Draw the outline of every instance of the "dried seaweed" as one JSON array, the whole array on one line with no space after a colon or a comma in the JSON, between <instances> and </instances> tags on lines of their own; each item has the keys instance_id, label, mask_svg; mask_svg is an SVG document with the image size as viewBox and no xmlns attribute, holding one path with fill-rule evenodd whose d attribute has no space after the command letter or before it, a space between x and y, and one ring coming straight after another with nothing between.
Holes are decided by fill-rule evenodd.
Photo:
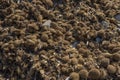
<instances>
[{"instance_id":1,"label":"dried seaweed","mask_svg":"<svg viewBox=\"0 0 120 80\"><path fill-rule=\"evenodd\" d=\"M70 80L68 79L75 80L89 80L93 79L100 80L112 80L110 79L119 80L120 78L120 25L119 27L120 21L120 10L119 12L120 6L120 0L1 0L0 3L0 79L3 80Z\"/></svg>"}]
</instances>

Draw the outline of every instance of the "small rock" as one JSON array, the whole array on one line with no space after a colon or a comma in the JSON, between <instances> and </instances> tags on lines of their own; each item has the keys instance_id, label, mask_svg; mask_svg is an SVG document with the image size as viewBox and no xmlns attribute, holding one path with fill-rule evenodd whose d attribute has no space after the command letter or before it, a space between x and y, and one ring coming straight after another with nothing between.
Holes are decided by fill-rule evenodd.
<instances>
[{"instance_id":1,"label":"small rock","mask_svg":"<svg viewBox=\"0 0 120 80\"><path fill-rule=\"evenodd\" d=\"M118 23L117 26L120 27L120 23Z\"/></svg>"},{"instance_id":2,"label":"small rock","mask_svg":"<svg viewBox=\"0 0 120 80\"><path fill-rule=\"evenodd\" d=\"M115 15L115 19L119 21L120 21L120 13L119 13Z\"/></svg>"},{"instance_id":3,"label":"small rock","mask_svg":"<svg viewBox=\"0 0 120 80\"><path fill-rule=\"evenodd\" d=\"M68 77L64 80L70 80L70 77Z\"/></svg>"},{"instance_id":4,"label":"small rock","mask_svg":"<svg viewBox=\"0 0 120 80\"><path fill-rule=\"evenodd\" d=\"M48 20L42 24L42 26L46 26L50 27L51 26L51 22L53 21L50 20Z\"/></svg>"},{"instance_id":5,"label":"small rock","mask_svg":"<svg viewBox=\"0 0 120 80\"><path fill-rule=\"evenodd\" d=\"M14 2L18 3L18 4L23 0L14 0Z\"/></svg>"},{"instance_id":6,"label":"small rock","mask_svg":"<svg viewBox=\"0 0 120 80\"><path fill-rule=\"evenodd\" d=\"M32 2L34 0L29 0L27 1Z\"/></svg>"},{"instance_id":7,"label":"small rock","mask_svg":"<svg viewBox=\"0 0 120 80\"><path fill-rule=\"evenodd\" d=\"M105 29L109 27L109 23L106 21L102 21L101 23L104 27Z\"/></svg>"},{"instance_id":8,"label":"small rock","mask_svg":"<svg viewBox=\"0 0 120 80\"><path fill-rule=\"evenodd\" d=\"M79 42L77 41L75 41L72 45L73 48L77 48L76 47Z\"/></svg>"},{"instance_id":9,"label":"small rock","mask_svg":"<svg viewBox=\"0 0 120 80\"><path fill-rule=\"evenodd\" d=\"M117 28L117 31L120 32L120 28Z\"/></svg>"},{"instance_id":10,"label":"small rock","mask_svg":"<svg viewBox=\"0 0 120 80\"><path fill-rule=\"evenodd\" d=\"M95 37L97 38L95 39L97 43L100 43L102 40L102 38L98 36L99 37Z\"/></svg>"}]
</instances>

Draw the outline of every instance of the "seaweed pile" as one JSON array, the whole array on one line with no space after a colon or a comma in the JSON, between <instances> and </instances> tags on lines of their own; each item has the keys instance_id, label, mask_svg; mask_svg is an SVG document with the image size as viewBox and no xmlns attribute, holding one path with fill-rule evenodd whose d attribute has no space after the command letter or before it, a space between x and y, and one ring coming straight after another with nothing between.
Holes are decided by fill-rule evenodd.
<instances>
[{"instance_id":1,"label":"seaweed pile","mask_svg":"<svg viewBox=\"0 0 120 80\"><path fill-rule=\"evenodd\" d=\"M120 4L120 0L0 0L0 79L3 80L120 80Z\"/></svg>"}]
</instances>

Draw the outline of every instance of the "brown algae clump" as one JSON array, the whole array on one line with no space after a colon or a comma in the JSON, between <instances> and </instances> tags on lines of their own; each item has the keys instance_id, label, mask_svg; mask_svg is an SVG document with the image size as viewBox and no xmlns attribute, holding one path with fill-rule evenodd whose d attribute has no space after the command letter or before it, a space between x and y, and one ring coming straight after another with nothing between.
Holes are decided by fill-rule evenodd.
<instances>
[{"instance_id":1,"label":"brown algae clump","mask_svg":"<svg viewBox=\"0 0 120 80\"><path fill-rule=\"evenodd\" d=\"M116 67L112 65L108 65L107 69L108 73L112 74L116 73L117 69Z\"/></svg>"},{"instance_id":2,"label":"brown algae clump","mask_svg":"<svg viewBox=\"0 0 120 80\"><path fill-rule=\"evenodd\" d=\"M74 65L78 64L78 60L76 58L72 58L71 60L71 64Z\"/></svg>"},{"instance_id":3,"label":"brown algae clump","mask_svg":"<svg viewBox=\"0 0 120 80\"><path fill-rule=\"evenodd\" d=\"M43 33L41 36L41 40L43 41L47 41L49 37L48 36L47 34Z\"/></svg>"},{"instance_id":4,"label":"brown algae clump","mask_svg":"<svg viewBox=\"0 0 120 80\"><path fill-rule=\"evenodd\" d=\"M107 58L103 58L100 63L100 64L102 67L106 67L110 64L110 60Z\"/></svg>"},{"instance_id":5,"label":"brown algae clump","mask_svg":"<svg viewBox=\"0 0 120 80\"><path fill-rule=\"evenodd\" d=\"M68 63L66 62L70 62L70 60L69 56L65 56L62 58L63 62Z\"/></svg>"},{"instance_id":6,"label":"brown algae clump","mask_svg":"<svg viewBox=\"0 0 120 80\"><path fill-rule=\"evenodd\" d=\"M118 61L120 61L120 53L118 52L119 53L114 53L112 56L113 60Z\"/></svg>"},{"instance_id":7,"label":"brown algae clump","mask_svg":"<svg viewBox=\"0 0 120 80\"><path fill-rule=\"evenodd\" d=\"M119 30L120 25L119 20L120 22L120 14L119 7L120 0L28 0L0 0L0 66L1 64L0 71L0 80L8 79L13 80L13 79L28 80L37 80L35 79L44 80L82 80L113 80L111 79L119 80L119 76L120 70L119 72L120 54L120 28ZM65 77L70 77L68 78Z\"/></svg>"},{"instance_id":8,"label":"brown algae clump","mask_svg":"<svg viewBox=\"0 0 120 80\"><path fill-rule=\"evenodd\" d=\"M100 75L100 71L97 69L91 69L88 74L88 77L91 79L99 79Z\"/></svg>"},{"instance_id":9,"label":"brown algae clump","mask_svg":"<svg viewBox=\"0 0 120 80\"><path fill-rule=\"evenodd\" d=\"M75 72L72 72L70 75L70 80L79 80L79 74Z\"/></svg>"},{"instance_id":10,"label":"brown algae clump","mask_svg":"<svg viewBox=\"0 0 120 80\"><path fill-rule=\"evenodd\" d=\"M80 70L79 73L80 77L84 79L87 79L88 77L88 71L84 69L82 70Z\"/></svg>"},{"instance_id":11,"label":"brown algae clump","mask_svg":"<svg viewBox=\"0 0 120 80\"><path fill-rule=\"evenodd\" d=\"M108 75L107 70L104 69L100 69L100 79L106 79Z\"/></svg>"}]
</instances>

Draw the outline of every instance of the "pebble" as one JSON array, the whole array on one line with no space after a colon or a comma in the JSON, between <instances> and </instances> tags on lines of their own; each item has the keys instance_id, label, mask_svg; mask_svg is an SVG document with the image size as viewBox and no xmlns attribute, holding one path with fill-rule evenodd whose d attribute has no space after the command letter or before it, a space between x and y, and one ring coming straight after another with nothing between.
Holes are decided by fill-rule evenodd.
<instances>
[{"instance_id":1,"label":"pebble","mask_svg":"<svg viewBox=\"0 0 120 80\"><path fill-rule=\"evenodd\" d=\"M109 23L106 21L102 21L101 23L104 27L106 30L109 26Z\"/></svg>"},{"instance_id":2,"label":"pebble","mask_svg":"<svg viewBox=\"0 0 120 80\"><path fill-rule=\"evenodd\" d=\"M45 21L42 25L43 26L51 27L49 26L51 26L51 22L53 21L50 20Z\"/></svg>"},{"instance_id":3,"label":"pebble","mask_svg":"<svg viewBox=\"0 0 120 80\"><path fill-rule=\"evenodd\" d=\"M76 47L79 42L77 41L75 41L72 45L73 48L77 48Z\"/></svg>"},{"instance_id":4,"label":"pebble","mask_svg":"<svg viewBox=\"0 0 120 80\"><path fill-rule=\"evenodd\" d=\"M27 1L32 2L34 0L29 0Z\"/></svg>"},{"instance_id":5,"label":"pebble","mask_svg":"<svg viewBox=\"0 0 120 80\"><path fill-rule=\"evenodd\" d=\"M117 30L120 34L120 28L117 28Z\"/></svg>"},{"instance_id":6,"label":"pebble","mask_svg":"<svg viewBox=\"0 0 120 80\"><path fill-rule=\"evenodd\" d=\"M101 37L96 37L96 42L99 43L103 40L102 39Z\"/></svg>"},{"instance_id":7,"label":"pebble","mask_svg":"<svg viewBox=\"0 0 120 80\"><path fill-rule=\"evenodd\" d=\"M120 13L119 13L115 15L115 19L119 21L120 21Z\"/></svg>"},{"instance_id":8,"label":"pebble","mask_svg":"<svg viewBox=\"0 0 120 80\"><path fill-rule=\"evenodd\" d=\"M117 26L120 27L120 24L118 22Z\"/></svg>"},{"instance_id":9,"label":"pebble","mask_svg":"<svg viewBox=\"0 0 120 80\"><path fill-rule=\"evenodd\" d=\"M68 77L64 80L70 80L70 77Z\"/></svg>"}]
</instances>

